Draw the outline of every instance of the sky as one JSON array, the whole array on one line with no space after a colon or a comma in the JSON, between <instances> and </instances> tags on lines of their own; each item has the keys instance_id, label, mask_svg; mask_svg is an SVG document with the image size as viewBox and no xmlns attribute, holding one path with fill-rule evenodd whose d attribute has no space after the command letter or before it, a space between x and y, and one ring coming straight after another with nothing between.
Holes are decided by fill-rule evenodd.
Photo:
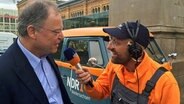
<instances>
[{"instance_id":1,"label":"sky","mask_svg":"<svg viewBox=\"0 0 184 104\"><path fill-rule=\"evenodd\" d=\"M16 5L17 1L21 1L19 0L0 0L0 8L8 9L12 9L17 10L17 9Z\"/></svg>"}]
</instances>

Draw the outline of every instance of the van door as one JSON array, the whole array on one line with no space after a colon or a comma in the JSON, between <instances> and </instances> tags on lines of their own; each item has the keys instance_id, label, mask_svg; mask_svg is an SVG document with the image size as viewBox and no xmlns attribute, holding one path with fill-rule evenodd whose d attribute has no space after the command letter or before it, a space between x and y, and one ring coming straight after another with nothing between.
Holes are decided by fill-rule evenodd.
<instances>
[{"instance_id":1,"label":"van door","mask_svg":"<svg viewBox=\"0 0 184 104\"><path fill-rule=\"evenodd\" d=\"M108 56L103 38L99 37L75 37L73 38L65 38L64 41L66 43L63 43L62 51L61 52L63 53L65 49L69 47L74 49L78 54L81 60L80 62L82 66L88 66L88 60L90 57L94 57L98 60L98 64L103 67L105 67L108 61ZM90 97L83 91L83 87L76 78L75 73L71 69L64 67L60 67L60 71L62 75L63 81L68 93L70 98L73 103L78 104L110 104L110 100L109 99L101 100L95 100ZM64 62L67 62L65 58L62 54L61 60ZM105 69L99 68L96 69L99 70L103 71ZM95 75L93 75L94 79L95 79L98 77Z\"/></svg>"}]
</instances>

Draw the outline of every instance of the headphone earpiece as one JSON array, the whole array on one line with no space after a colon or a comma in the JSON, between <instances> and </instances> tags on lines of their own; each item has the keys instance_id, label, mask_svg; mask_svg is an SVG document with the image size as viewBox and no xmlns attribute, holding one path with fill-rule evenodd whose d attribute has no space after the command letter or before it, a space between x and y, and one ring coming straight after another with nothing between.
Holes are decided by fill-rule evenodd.
<instances>
[{"instance_id":1,"label":"headphone earpiece","mask_svg":"<svg viewBox=\"0 0 184 104\"><path fill-rule=\"evenodd\" d=\"M133 59L138 60L139 57L141 57L142 53L143 50L141 46L139 46L136 42L127 46L129 47L128 50L130 54Z\"/></svg>"},{"instance_id":2,"label":"headphone earpiece","mask_svg":"<svg viewBox=\"0 0 184 104\"><path fill-rule=\"evenodd\" d=\"M130 42L128 42L128 50L132 58L136 60L137 61L139 57L141 57L143 50L141 46L137 44L139 43L136 43L136 39L139 31L139 25L140 25L138 21L135 23L137 23L137 27L135 31L133 28L131 32L129 28L128 22L126 23L125 24L127 31L129 35L133 41L132 43Z\"/></svg>"}]
</instances>

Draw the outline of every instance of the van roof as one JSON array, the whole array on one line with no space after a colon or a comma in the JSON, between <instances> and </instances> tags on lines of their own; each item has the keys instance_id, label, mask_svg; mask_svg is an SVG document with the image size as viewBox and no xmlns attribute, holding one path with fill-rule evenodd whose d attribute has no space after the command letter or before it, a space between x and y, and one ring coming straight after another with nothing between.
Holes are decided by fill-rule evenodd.
<instances>
[{"instance_id":1,"label":"van roof","mask_svg":"<svg viewBox=\"0 0 184 104\"><path fill-rule=\"evenodd\" d=\"M84 28L77 28L73 29L63 30L63 33L65 37L74 37L77 36L75 37L80 36L109 36L107 33L103 32L102 28L103 30L103 27L86 27Z\"/></svg>"},{"instance_id":2,"label":"van roof","mask_svg":"<svg viewBox=\"0 0 184 104\"><path fill-rule=\"evenodd\" d=\"M0 36L4 36L7 37L5 36L9 37L7 36L15 37L16 39L17 35L16 34L9 32L0 32Z\"/></svg>"},{"instance_id":3,"label":"van roof","mask_svg":"<svg viewBox=\"0 0 184 104\"><path fill-rule=\"evenodd\" d=\"M62 31L65 38L66 37L72 37L87 36L92 36L90 37L96 36L100 36L105 37L110 35L108 34L104 32L103 33L103 28L111 28L109 27L85 27L83 28L77 28L64 30ZM153 37L153 35L154 34L150 33L150 37Z\"/></svg>"}]
</instances>

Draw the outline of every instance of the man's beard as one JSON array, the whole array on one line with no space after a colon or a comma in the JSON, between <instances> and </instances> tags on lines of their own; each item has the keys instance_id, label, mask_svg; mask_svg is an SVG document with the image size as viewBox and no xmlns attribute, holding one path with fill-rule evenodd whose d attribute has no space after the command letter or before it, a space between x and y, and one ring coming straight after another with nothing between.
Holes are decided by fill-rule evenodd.
<instances>
[{"instance_id":1,"label":"man's beard","mask_svg":"<svg viewBox=\"0 0 184 104\"><path fill-rule=\"evenodd\" d=\"M111 62L115 64L121 64L126 65L131 59L130 55L127 56L129 57L124 58L116 57L111 59Z\"/></svg>"}]
</instances>

